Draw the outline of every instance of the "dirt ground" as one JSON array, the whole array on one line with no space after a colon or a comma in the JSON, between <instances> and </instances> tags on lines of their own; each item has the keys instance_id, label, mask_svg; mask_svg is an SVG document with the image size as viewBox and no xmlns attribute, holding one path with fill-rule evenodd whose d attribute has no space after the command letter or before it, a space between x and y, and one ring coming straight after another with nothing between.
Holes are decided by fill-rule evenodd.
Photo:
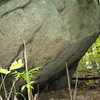
<instances>
[{"instance_id":1,"label":"dirt ground","mask_svg":"<svg viewBox=\"0 0 100 100\"><path fill-rule=\"evenodd\" d=\"M98 79L91 79L87 80L89 79L84 80L82 79L83 80L78 80L77 87L76 99L74 100L100 100L100 78ZM68 89L62 89L64 90L53 91L46 93L42 93L38 95L36 100L70 100L69 97L69 93ZM79 73L78 77L85 78L97 77L98 75L91 73L87 72L84 74L82 73L84 72L80 73ZM71 83L72 90L71 88L72 96L74 92L75 82L77 80L72 80Z\"/></svg>"},{"instance_id":2,"label":"dirt ground","mask_svg":"<svg viewBox=\"0 0 100 100\"><path fill-rule=\"evenodd\" d=\"M70 100L69 97L69 95L68 90L60 90L58 91L54 91L46 93L43 93L39 95L38 96L37 100ZM100 90L98 89L82 90L78 89L77 92L77 98L76 96L77 99L75 100L100 100ZM73 88L72 91L73 93Z\"/></svg>"}]
</instances>

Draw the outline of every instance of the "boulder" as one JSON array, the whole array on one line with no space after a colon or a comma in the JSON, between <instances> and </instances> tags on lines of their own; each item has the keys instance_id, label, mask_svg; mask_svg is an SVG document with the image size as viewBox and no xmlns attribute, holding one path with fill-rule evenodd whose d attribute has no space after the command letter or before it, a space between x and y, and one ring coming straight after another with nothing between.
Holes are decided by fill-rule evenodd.
<instances>
[{"instance_id":1,"label":"boulder","mask_svg":"<svg viewBox=\"0 0 100 100\"><path fill-rule=\"evenodd\" d=\"M66 79L65 62L67 62L69 69L70 73L70 77L74 74L76 69L79 61L88 49L97 38L99 35L100 26L99 19L99 8L97 3L96 0L0 0L0 66L4 68L9 68L9 65L17 59L22 58L23 60L23 46L24 42L26 44L27 54L28 65L29 69L40 66L43 66L39 73L38 71L36 80L38 85L46 87L44 86L47 82L50 90L54 90L62 88L65 88L66 84ZM23 84L17 84L17 87L21 86Z\"/></svg>"}]
</instances>

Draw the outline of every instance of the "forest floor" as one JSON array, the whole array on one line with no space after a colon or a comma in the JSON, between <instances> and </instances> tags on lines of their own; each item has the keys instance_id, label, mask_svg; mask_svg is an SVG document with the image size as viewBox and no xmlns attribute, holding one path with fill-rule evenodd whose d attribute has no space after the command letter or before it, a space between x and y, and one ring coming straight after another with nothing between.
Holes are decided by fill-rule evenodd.
<instances>
[{"instance_id":1,"label":"forest floor","mask_svg":"<svg viewBox=\"0 0 100 100\"><path fill-rule=\"evenodd\" d=\"M71 100L69 99L68 90L60 90L58 91L53 91L48 93L40 94L38 98L36 99L39 100ZM76 97L77 99L75 100L100 100L100 90L98 89L97 89L93 90L95 89L87 90L78 89L77 92L77 96Z\"/></svg>"},{"instance_id":2,"label":"forest floor","mask_svg":"<svg viewBox=\"0 0 100 100\"><path fill-rule=\"evenodd\" d=\"M100 77L99 77L100 75L92 72L90 71L86 71L84 72L80 71L79 73L78 71L78 74L77 78L78 76L77 89L76 96L76 100L100 100ZM46 93L39 94L39 95L37 99L38 100L70 100L69 97L69 91L66 89L62 89L64 90L53 91ZM74 74L73 79L71 82L71 88L72 86L71 90L73 96L75 84L76 79L75 81L76 74L75 76Z\"/></svg>"}]
</instances>

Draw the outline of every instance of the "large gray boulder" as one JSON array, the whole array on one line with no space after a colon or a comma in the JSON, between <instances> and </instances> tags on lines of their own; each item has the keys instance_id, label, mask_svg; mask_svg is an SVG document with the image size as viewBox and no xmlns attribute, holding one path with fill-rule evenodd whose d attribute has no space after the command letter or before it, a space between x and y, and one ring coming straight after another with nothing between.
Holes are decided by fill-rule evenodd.
<instances>
[{"instance_id":1,"label":"large gray boulder","mask_svg":"<svg viewBox=\"0 0 100 100\"><path fill-rule=\"evenodd\" d=\"M45 84L47 81L49 85L51 90L54 89L64 88L66 84L65 69L65 62L69 63L68 64L71 75L69 76L72 76L76 69L77 64L78 62L85 53L87 50L91 45L97 38L99 34L99 9L96 0L0 0L0 66L4 68L8 68L11 63L16 59L23 58L23 40L26 44L27 51L28 67L31 68L39 66L43 66L42 70L38 73L37 78L38 85L39 84Z\"/></svg>"}]
</instances>

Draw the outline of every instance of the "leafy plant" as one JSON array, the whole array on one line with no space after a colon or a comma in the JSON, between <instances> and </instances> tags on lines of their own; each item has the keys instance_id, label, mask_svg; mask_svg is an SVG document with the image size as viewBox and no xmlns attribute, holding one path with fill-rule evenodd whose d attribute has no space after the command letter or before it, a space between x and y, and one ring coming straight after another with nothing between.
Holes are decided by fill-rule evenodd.
<instances>
[{"instance_id":1,"label":"leafy plant","mask_svg":"<svg viewBox=\"0 0 100 100\"><path fill-rule=\"evenodd\" d=\"M1 74L5 74L5 76L2 80L1 84L0 85L0 90L3 84L5 88L5 86L4 81L9 74L14 76L15 80L14 80L12 85L11 88L11 89L7 98L5 99L9 100L11 95L16 82L20 79L18 78L21 78L26 81L27 81L27 75L26 71L20 72L19 73L16 69L22 68L24 66L24 62L23 64L22 59L20 59L17 61L15 60L11 65L9 68L9 71L8 69L4 69L0 67L0 72ZM35 81L31 81L34 77L35 79L35 75L37 72L37 70L38 72L41 67L37 67L37 68L30 69L28 72L30 82L22 86L21 90L23 91L25 88L29 88L33 89L35 88L31 85L34 83L35 83ZM6 92L6 89L5 90Z\"/></svg>"},{"instance_id":2,"label":"leafy plant","mask_svg":"<svg viewBox=\"0 0 100 100\"><path fill-rule=\"evenodd\" d=\"M2 75L1 74L2 77L2 81L0 85L0 90L3 84L3 87L5 92L5 96L7 100L9 100L12 93L12 91L16 82L19 78L19 74L16 78L15 76L15 79L11 87L8 97L7 96L7 92L5 87L4 80L6 79L7 75L9 75L12 71L12 70L21 68L21 66L22 68L24 64L22 63L22 59L20 59L17 61L15 60L11 65L9 69L8 71L8 69L4 69L0 67L0 73L2 74L6 74L5 75L4 79Z\"/></svg>"},{"instance_id":3,"label":"leafy plant","mask_svg":"<svg viewBox=\"0 0 100 100\"><path fill-rule=\"evenodd\" d=\"M26 81L27 81L27 76L26 71L21 72L15 71L10 73L15 77L21 76L19 77L21 78ZM31 79L32 80L34 77L35 79L35 75L39 70L39 69L43 67L37 67L32 69L31 68L28 72L30 81ZM28 83L22 86L21 90L23 91L26 87L27 88L31 87L33 89L35 88L31 86L33 85L32 84L36 82L37 81L31 81Z\"/></svg>"},{"instance_id":4,"label":"leafy plant","mask_svg":"<svg viewBox=\"0 0 100 100\"><path fill-rule=\"evenodd\" d=\"M19 74L20 78L21 78L26 81L27 80L27 76L26 71L21 72L15 71L10 73L15 77L17 77ZM35 67L37 68L30 69L28 72L30 80L33 78L35 78L35 74L37 73L37 70L38 72L40 68L43 68L41 67Z\"/></svg>"},{"instance_id":5,"label":"leafy plant","mask_svg":"<svg viewBox=\"0 0 100 100\"><path fill-rule=\"evenodd\" d=\"M21 90L22 92L25 88L29 88L33 89L35 88L31 85L36 82L34 81L30 81L30 82L22 86Z\"/></svg>"}]
</instances>

